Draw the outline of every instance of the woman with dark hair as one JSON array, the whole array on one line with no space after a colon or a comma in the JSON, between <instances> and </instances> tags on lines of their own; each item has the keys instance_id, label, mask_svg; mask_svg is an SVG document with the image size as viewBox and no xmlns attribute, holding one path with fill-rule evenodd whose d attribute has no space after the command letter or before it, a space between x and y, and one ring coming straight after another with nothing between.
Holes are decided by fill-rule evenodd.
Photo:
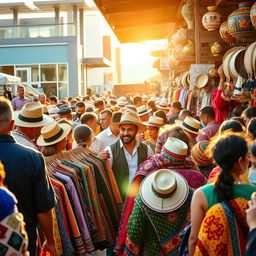
<instances>
[{"instance_id":1,"label":"woman with dark hair","mask_svg":"<svg viewBox=\"0 0 256 256\"><path fill-rule=\"evenodd\" d=\"M247 135L253 140L255 140L256 138L256 118L253 118L253 120L252 118L248 124L247 129Z\"/></svg>"},{"instance_id":2,"label":"woman with dark hair","mask_svg":"<svg viewBox=\"0 0 256 256\"><path fill-rule=\"evenodd\" d=\"M221 169L218 179L215 183L205 185L195 191L191 205L191 231L189 239L189 255L204 255L205 251L209 255L216 255L218 251L224 243L226 249L227 255L233 255L228 253L238 248L240 255L244 255L245 247L246 243L247 227L245 223L245 210L247 207L247 200L250 200L251 194L256 191L256 187L251 185L246 184L241 180L241 176L248 168L249 163L248 154L248 148L247 143L243 137L233 134L225 134L217 138L215 142L210 145L212 156L217 164ZM207 230L214 230L215 227L217 230L212 237L207 236ZM233 244L235 238L237 243ZM228 217L224 218L225 214Z\"/></svg>"},{"instance_id":3,"label":"woman with dark hair","mask_svg":"<svg viewBox=\"0 0 256 256\"><path fill-rule=\"evenodd\" d=\"M156 113L155 111L153 115L159 117L163 119L163 122L165 126L168 122L167 117L165 112L161 110L157 110Z\"/></svg>"},{"instance_id":4,"label":"woman with dark hair","mask_svg":"<svg viewBox=\"0 0 256 256\"><path fill-rule=\"evenodd\" d=\"M222 132L227 131L229 130L233 132L242 132L244 131L243 126L239 121L233 120L227 120L223 122L220 127L219 132L224 133Z\"/></svg>"},{"instance_id":5,"label":"woman with dark hair","mask_svg":"<svg viewBox=\"0 0 256 256\"><path fill-rule=\"evenodd\" d=\"M154 101L151 100L147 102L148 108L149 109L151 109L151 113L153 114L158 110L156 106Z\"/></svg>"}]
</instances>

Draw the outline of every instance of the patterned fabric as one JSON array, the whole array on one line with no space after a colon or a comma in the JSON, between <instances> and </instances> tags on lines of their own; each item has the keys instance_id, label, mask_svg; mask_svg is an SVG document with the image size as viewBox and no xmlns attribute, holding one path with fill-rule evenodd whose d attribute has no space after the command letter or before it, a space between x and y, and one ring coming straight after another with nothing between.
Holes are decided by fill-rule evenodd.
<instances>
[{"instance_id":1,"label":"patterned fabric","mask_svg":"<svg viewBox=\"0 0 256 256\"><path fill-rule=\"evenodd\" d=\"M210 208L207 212L200 229L194 256L208 255L223 256L238 256L245 255L246 239L248 232L248 227L246 222L245 211L248 207L248 203L246 199L242 198L238 198L231 200L227 203L222 203L216 204Z\"/></svg>"},{"instance_id":2,"label":"patterned fabric","mask_svg":"<svg viewBox=\"0 0 256 256\"><path fill-rule=\"evenodd\" d=\"M163 214L164 213L158 213L152 210L145 205L141 199L140 195L137 195L133 211L129 219L127 227L128 236L127 237L124 255L145 255L149 256L164 255L178 255L178 250L181 240L179 234L184 228L189 220L189 214L190 204L193 192L193 191L190 187L190 191L186 201L180 208L172 212Z\"/></svg>"},{"instance_id":3,"label":"patterned fabric","mask_svg":"<svg viewBox=\"0 0 256 256\"><path fill-rule=\"evenodd\" d=\"M135 195L138 193L140 184L143 178L148 175L154 171L159 169L164 168L177 171L180 174L187 180L188 184L191 188L196 189L204 185L207 181L203 174L197 171L195 165L191 159L187 159L182 162L174 163L176 162L171 161L160 154L155 155L151 156L139 166L135 177L131 186L129 195L126 200L123 210L117 238L116 241L115 250L121 254L123 250L126 239L127 234L126 227L128 220L133 208Z\"/></svg>"},{"instance_id":4,"label":"patterned fabric","mask_svg":"<svg viewBox=\"0 0 256 256\"><path fill-rule=\"evenodd\" d=\"M199 142L192 148L191 153L191 157L195 164L196 164L200 166L208 166L212 164L212 160L207 157L205 153L205 151L209 144L209 141L204 140Z\"/></svg>"},{"instance_id":5,"label":"patterned fabric","mask_svg":"<svg viewBox=\"0 0 256 256\"><path fill-rule=\"evenodd\" d=\"M160 153L163 147L163 146L167 140L169 136L170 132L166 131L168 132L165 132L158 136L158 138L155 149L155 153L158 154Z\"/></svg>"},{"instance_id":6,"label":"patterned fabric","mask_svg":"<svg viewBox=\"0 0 256 256\"><path fill-rule=\"evenodd\" d=\"M27 250L28 242L27 235L25 231L22 215L17 213L12 213L14 214L9 215L0 222L0 255L13 255L18 256L25 255Z\"/></svg>"},{"instance_id":7,"label":"patterned fabric","mask_svg":"<svg viewBox=\"0 0 256 256\"><path fill-rule=\"evenodd\" d=\"M143 143L144 143L149 146L150 146L150 147L154 153L155 151L156 145L151 142L149 138L148 140L143 141Z\"/></svg>"}]
</instances>

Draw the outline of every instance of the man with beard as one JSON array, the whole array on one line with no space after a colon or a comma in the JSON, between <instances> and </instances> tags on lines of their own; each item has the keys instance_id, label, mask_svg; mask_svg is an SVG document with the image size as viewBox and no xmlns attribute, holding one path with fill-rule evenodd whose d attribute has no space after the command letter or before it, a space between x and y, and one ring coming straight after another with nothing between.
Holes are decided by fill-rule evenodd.
<instances>
[{"instance_id":1,"label":"man with beard","mask_svg":"<svg viewBox=\"0 0 256 256\"><path fill-rule=\"evenodd\" d=\"M80 120L80 119L83 113L84 114L86 111L86 107L84 102L80 101L76 103L75 111L76 113L73 118L74 124L75 126L81 123Z\"/></svg>"},{"instance_id":2,"label":"man with beard","mask_svg":"<svg viewBox=\"0 0 256 256\"><path fill-rule=\"evenodd\" d=\"M139 130L146 128L144 125L140 123L139 119L136 113L130 112L124 112L121 118L120 122L112 124L114 126L119 128L119 138L117 142L109 146L101 153L100 152L100 157L109 158L110 163L118 185L121 196L124 202L126 196L128 192L129 186L133 179L139 165L149 157L153 152L150 147L142 143L137 141L135 137Z\"/></svg>"}]
</instances>

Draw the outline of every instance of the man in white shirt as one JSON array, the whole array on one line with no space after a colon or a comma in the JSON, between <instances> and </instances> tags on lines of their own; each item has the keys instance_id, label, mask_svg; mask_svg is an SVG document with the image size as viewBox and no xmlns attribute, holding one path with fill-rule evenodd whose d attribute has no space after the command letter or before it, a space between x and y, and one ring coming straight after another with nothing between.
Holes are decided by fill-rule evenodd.
<instances>
[{"instance_id":1,"label":"man in white shirt","mask_svg":"<svg viewBox=\"0 0 256 256\"><path fill-rule=\"evenodd\" d=\"M129 187L135 175L137 169L139 165L149 157L153 152L150 147L136 140L136 135L140 129L145 129L144 125L140 123L139 119L136 113L128 112L124 112L119 123L111 124L120 129L119 138L117 142L107 147L99 156L103 158L108 158L117 182L117 183L122 199L125 200Z\"/></svg>"},{"instance_id":2,"label":"man in white shirt","mask_svg":"<svg viewBox=\"0 0 256 256\"><path fill-rule=\"evenodd\" d=\"M119 133L119 128L112 125L113 124L119 122L120 122L121 116L122 116L122 112L118 112L120 111L116 112L115 112L112 117L112 123L108 128L104 130L96 136L98 138L103 141L103 142L105 146L104 148L111 145L112 144L117 142Z\"/></svg>"}]
</instances>

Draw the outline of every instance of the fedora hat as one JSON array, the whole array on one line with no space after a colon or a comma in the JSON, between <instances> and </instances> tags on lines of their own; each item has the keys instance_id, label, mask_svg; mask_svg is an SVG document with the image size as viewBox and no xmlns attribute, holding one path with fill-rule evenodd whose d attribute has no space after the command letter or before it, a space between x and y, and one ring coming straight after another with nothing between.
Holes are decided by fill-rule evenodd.
<instances>
[{"instance_id":1,"label":"fedora hat","mask_svg":"<svg viewBox=\"0 0 256 256\"><path fill-rule=\"evenodd\" d=\"M122 114L120 122L114 123L112 123L112 127L113 126L117 128L119 128L121 125L126 124L132 124L136 126L141 130L145 129L145 125L142 124L139 119L138 115L134 112L128 111L126 111Z\"/></svg>"},{"instance_id":2,"label":"fedora hat","mask_svg":"<svg viewBox=\"0 0 256 256\"><path fill-rule=\"evenodd\" d=\"M185 203L188 196L189 191L189 187L187 181L179 174L175 171L166 169L161 169L152 173L145 178L142 183L140 187L140 194L141 198L145 205L154 211L161 213L168 213L174 211L178 209Z\"/></svg>"},{"instance_id":3,"label":"fedora hat","mask_svg":"<svg viewBox=\"0 0 256 256\"><path fill-rule=\"evenodd\" d=\"M17 126L26 127L39 127L47 125L52 122L53 122L53 119L49 116L45 114L43 114L43 106L39 103L41 102L30 102L26 104L25 104L20 111L15 111L14 114L15 123Z\"/></svg>"},{"instance_id":4,"label":"fedora hat","mask_svg":"<svg viewBox=\"0 0 256 256\"><path fill-rule=\"evenodd\" d=\"M195 80L196 87L200 89L204 87L208 84L209 78L210 77L206 74L201 74L197 76Z\"/></svg>"},{"instance_id":5,"label":"fedora hat","mask_svg":"<svg viewBox=\"0 0 256 256\"><path fill-rule=\"evenodd\" d=\"M146 109L148 108L144 105L141 106L137 108L137 112L138 116L142 116L147 114L151 112L151 109Z\"/></svg>"},{"instance_id":6,"label":"fedora hat","mask_svg":"<svg viewBox=\"0 0 256 256\"><path fill-rule=\"evenodd\" d=\"M59 142L65 138L69 133L71 131L71 127L70 124L66 123L59 123L55 121L53 121L53 122L42 128L41 133L37 140L37 145L42 146L48 146L53 145Z\"/></svg>"},{"instance_id":7,"label":"fedora hat","mask_svg":"<svg viewBox=\"0 0 256 256\"><path fill-rule=\"evenodd\" d=\"M144 125L149 126L160 127L164 125L163 123L163 119L160 117L154 116L152 116L150 117L148 122L143 122Z\"/></svg>"},{"instance_id":8,"label":"fedora hat","mask_svg":"<svg viewBox=\"0 0 256 256\"><path fill-rule=\"evenodd\" d=\"M195 134L204 135L205 133L201 130L200 129L200 122L194 118L189 116L188 116L183 120L185 121L175 120L176 125L177 124L180 125L183 129L187 131Z\"/></svg>"},{"instance_id":9,"label":"fedora hat","mask_svg":"<svg viewBox=\"0 0 256 256\"><path fill-rule=\"evenodd\" d=\"M186 143L179 139L173 137L169 137L165 143L161 151L161 154L166 158L173 161L178 162L182 162L186 159L188 151L188 146Z\"/></svg>"},{"instance_id":10,"label":"fedora hat","mask_svg":"<svg viewBox=\"0 0 256 256\"><path fill-rule=\"evenodd\" d=\"M168 105L166 101L161 101L157 106L157 108L162 109L164 109L168 110L169 109Z\"/></svg>"}]
</instances>

